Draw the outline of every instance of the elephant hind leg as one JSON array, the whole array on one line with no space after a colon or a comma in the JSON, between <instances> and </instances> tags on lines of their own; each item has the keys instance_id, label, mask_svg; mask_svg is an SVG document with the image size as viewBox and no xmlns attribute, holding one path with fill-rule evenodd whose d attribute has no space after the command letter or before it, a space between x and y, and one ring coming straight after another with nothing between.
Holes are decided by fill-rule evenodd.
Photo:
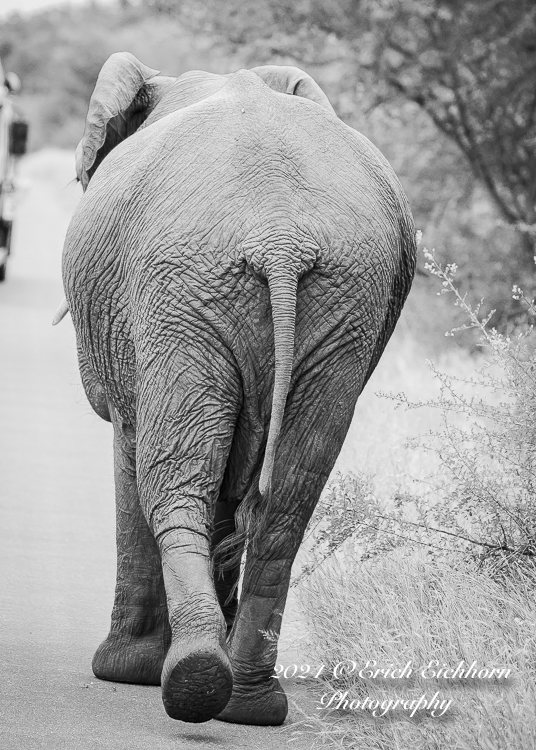
<instances>
[{"instance_id":1,"label":"elephant hind leg","mask_svg":"<svg viewBox=\"0 0 536 750\"><path fill-rule=\"evenodd\" d=\"M240 401L240 379L233 366L215 350L205 351L196 339L190 343L184 336L177 351L164 350L167 359L156 356L138 360L137 421L137 449L136 464L141 503L160 550L172 640L162 671L162 698L166 711L171 718L197 723L210 720L224 708L232 692L233 676L226 645L227 626L215 589L211 557L211 537L215 504L219 496L233 438Z\"/></svg>"},{"instance_id":2,"label":"elephant hind leg","mask_svg":"<svg viewBox=\"0 0 536 750\"><path fill-rule=\"evenodd\" d=\"M252 506L261 510L254 538L249 542L238 611L229 642L229 653L233 667L234 682L231 700L217 718L228 722L263 725L282 724L287 714L287 701L282 682L274 677L278 641L291 574L292 565L312 513L342 445L351 420L360 383L351 376L350 367L354 365L353 357L348 357L332 368L330 380L298 383L289 399L277 452L271 495L267 502L257 497Z\"/></svg>"},{"instance_id":3,"label":"elephant hind leg","mask_svg":"<svg viewBox=\"0 0 536 750\"><path fill-rule=\"evenodd\" d=\"M116 491L117 580L109 634L96 651L92 664L94 674L100 679L141 684L160 685L162 668L171 641L171 637L160 557L156 543L143 515L137 494L133 429L123 424L119 416L113 411L114 437L114 467Z\"/></svg>"}]
</instances>

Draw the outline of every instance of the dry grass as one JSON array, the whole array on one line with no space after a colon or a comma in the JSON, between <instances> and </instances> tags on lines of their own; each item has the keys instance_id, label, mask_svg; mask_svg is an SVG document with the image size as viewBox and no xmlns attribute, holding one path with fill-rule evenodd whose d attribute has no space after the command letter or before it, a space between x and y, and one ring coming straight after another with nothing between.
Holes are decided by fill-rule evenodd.
<instances>
[{"instance_id":1,"label":"dry grass","mask_svg":"<svg viewBox=\"0 0 536 750\"><path fill-rule=\"evenodd\" d=\"M425 553L398 552L360 564L343 552L316 571L301 588L300 596L309 624L309 662L326 665L328 679L309 682L319 697L339 691L348 691L348 698L362 699L367 696L375 699L432 697L439 690L441 700L453 700L441 719L419 710L413 719L404 711L388 711L384 717L372 717L370 710L320 710L315 717L304 718L303 731L310 731L312 743L371 750L447 748L451 750L526 750L536 747L536 628L536 574L518 570L502 584L466 564L458 569L429 560ZM435 680L423 677L420 670L433 659L454 668L463 660L468 665L476 661L479 668L511 668L512 674L508 680ZM361 667L374 660L378 667L402 666L411 660L414 671L411 679L361 679L353 673L335 680L330 671L335 664L351 659Z\"/></svg>"},{"instance_id":2,"label":"dry grass","mask_svg":"<svg viewBox=\"0 0 536 750\"><path fill-rule=\"evenodd\" d=\"M297 590L307 623L308 635L300 650L309 664L326 664L322 679L308 681L318 700L316 712L304 718L301 731L310 733L312 747L329 746L370 750L528 750L536 747L536 568L512 564L506 576L479 566L463 554L434 555L414 545L379 553L365 561L356 541L350 538L301 583ZM425 347L417 343L402 322L356 409L354 420L335 471L356 472L363 477L356 482L358 503L366 509L369 496L388 502L397 493L426 494L426 484L439 468L440 458L427 452L425 440L407 443L414 437L441 431L442 409L398 409L395 401L377 397L378 391L406 394L408 401L426 401L438 398L441 386L426 363ZM439 692L441 700L453 700L441 719L420 711L412 718L406 710L389 711L382 717L374 717L369 709L339 710L321 708L336 691L349 692L345 699L414 699ZM419 670L434 659L450 667L477 662L479 668L511 668L509 680L435 680L423 677ZM413 662L413 679L364 679L353 673L335 680L331 671L336 663L353 659L360 669L372 660L381 668ZM459 387L462 392L483 362L451 346L442 357L429 353L439 371L460 379ZM456 424L470 424L468 412L452 415ZM300 556L296 572L308 561L306 547Z\"/></svg>"}]
</instances>

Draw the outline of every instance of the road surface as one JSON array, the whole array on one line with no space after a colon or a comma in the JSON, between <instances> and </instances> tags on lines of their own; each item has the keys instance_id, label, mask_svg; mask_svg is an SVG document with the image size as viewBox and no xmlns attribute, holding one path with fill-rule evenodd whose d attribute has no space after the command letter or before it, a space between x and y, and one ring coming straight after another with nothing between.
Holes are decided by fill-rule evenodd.
<instances>
[{"instance_id":1,"label":"road surface","mask_svg":"<svg viewBox=\"0 0 536 750\"><path fill-rule=\"evenodd\" d=\"M159 688L117 684L96 680L90 669L93 652L107 632L113 596L115 571L114 518L110 426L94 415L85 399L77 370L73 329L69 318L53 328L50 320L62 296L60 268L62 244L68 221L81 192L77 184L68 184L74 174L72 155L62 151L47 151L29 156L21 169L25 188L20 201L7 283L0 285L0 667L0 749L5 750L91 750L98 748L118 750L173 750L193 748L283 748L292 737L291 748L311 748L312 737L295 736L304 714L313 715L317 705L304 686L291 686L291 712L283 728L246 727L213 721L197 726L171 720L164 713ZM291 599L280 644L280 662L286 665L297 658L298 635L304 634L296 602Z\"/></svg>"}]
</instances>

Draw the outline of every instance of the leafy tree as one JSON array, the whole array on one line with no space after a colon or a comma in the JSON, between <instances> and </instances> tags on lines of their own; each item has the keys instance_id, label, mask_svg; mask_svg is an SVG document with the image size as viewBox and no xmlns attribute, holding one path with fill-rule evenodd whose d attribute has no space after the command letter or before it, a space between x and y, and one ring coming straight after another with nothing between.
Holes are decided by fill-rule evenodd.
<instances>
[{"instance_id":1,"label":"leafy tree","mask_svg":"<svg viewBox=\"0 0 536 750\"><path fill-rule=\"evenodd\" d=\"M350 2L333 4L345 10L330 23L328 13L319 23L349 41L353 48L357 64L371 71L377 82L415 102L427 112L440 130L454 140L468 160L476 176L484 183L504 218L536 238L536 7L532 1L502 2L498 0L382 0L378 2ZM526 245L532 255L534 251L533 241Z\"/></svg>"}]
</instances>

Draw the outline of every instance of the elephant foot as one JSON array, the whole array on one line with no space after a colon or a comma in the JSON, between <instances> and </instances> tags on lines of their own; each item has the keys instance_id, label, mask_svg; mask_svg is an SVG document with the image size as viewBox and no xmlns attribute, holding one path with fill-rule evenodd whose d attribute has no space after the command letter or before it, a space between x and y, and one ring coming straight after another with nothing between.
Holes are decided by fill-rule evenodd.
<instances>
[{"instance_id":1,"label":"elephant foot","mask_svg":"<svg viewBox=\"0 0 536 750\"><path fill-rule=\"evenodd\" d=\"M92 669L95 676L103 680L160 686L162 670L171 639L167 609L147 615L112 617L112 627L110 633L97 649L92 662Z\"/></svg>"},{"instance_id":2,"label":"elephant foot","mask_svg":"<svg viewBox=\"0 0 536 750\"><path fill-rule=\"evenodd\" d=\"M187 722L198 723L209 721L222 711L230 699L233 687L233 678L231 666L228 656L220 646L198 642L194 644L178 641L171 646L167 655L162 674L162 698L166 712L171 718Z\"/></svg>"},{"instance_id":3,"label":"elephant foot","mask_svg":"<svg viewBox=\"0 0 536 750\"><path fill-rule=\"evenodd\" d=\"M283 724L288 712L288 701L282 686L278 680L270 679L270 682L259 685L243 685L235 684L231 698L223 711L213 718L232 723L266 726L275 726Z\"/></svg>"}]
</instances>

